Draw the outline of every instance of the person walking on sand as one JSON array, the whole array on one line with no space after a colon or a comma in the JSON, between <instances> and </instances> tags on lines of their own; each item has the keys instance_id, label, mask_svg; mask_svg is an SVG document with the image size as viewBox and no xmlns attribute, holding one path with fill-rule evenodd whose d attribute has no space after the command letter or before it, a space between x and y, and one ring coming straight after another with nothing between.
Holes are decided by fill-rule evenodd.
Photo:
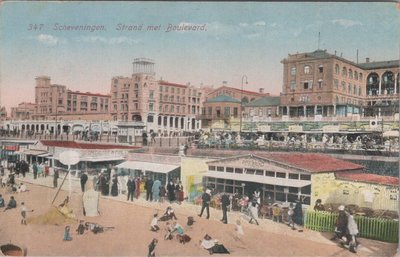
<instances>
[{"instance_id":1,"label":"person walking on sand","mask_svg":"<svg viewBox=\"0 0 400 257\"><path fill-rule=\"evenodd\" d=\"M23 201L21 204L21 217L22 215L21 224L23 225L27 225L26 218L26 213L28 212L32 212L35 210L31 209L33 210L28 210Z\"/></svg>"},{"instance_id":2,"label":"person walking on sand","mask_svg":"<svg viewBox=\"0 0 400 257\"><path fill-rule=\"evenodd\" d=\"M210 189L206 189L202 196L202 206L200 214L197 216L201 217L203 213L203 212L206 208L207 214L206 219L208 219L210 218L209 207L211 199L211 191Z\"/></svg>"},{"instance_id":3,"label":"person walking on sand","mask_svg":"<svg viewBox=\"0 0 400 257\"><path fill-rule=\"evenodd\" d=\"M88 180L88 177L86 173L84 172L83 172L80 178L80 182L82 193L86 192L85 191L85 186Z\"/></svg>"},{"instance_id":4,"label":"person walking on sand","mask_svg":"<svg viewBox=\"0 0 400 257\"><path fill-rule=\"evenodd\" d=\"M228 195L227 194L223 194L221 198L221 206L223 214L223 216L221 220L224 224L226 224L228 223L227 214L228 207L230 204L230 200Z\"/></svg>"},{"instance_id":5,"label":"person walking on sand","mask_svg":"<svg viewBox=\"0 0 400 257\"><path fill-rule=\"evenodd\" d=\"M70 235L70 226L66 226L64 230L64 234L63 241L71 241L72 239L72 237Z\"/></svg>"},{"instance_id":6,"label":"person walking on sand","mask_svg":"<svg viewBox=\"0 0 400 257\"><path fill-rule=\"evenodd\" d=\"M148 253L148 257L155 257L155 249L158 242L158 240L154 238L150 244L149 243L148 250L149 250Z\"/></svg>"}]
</instances>

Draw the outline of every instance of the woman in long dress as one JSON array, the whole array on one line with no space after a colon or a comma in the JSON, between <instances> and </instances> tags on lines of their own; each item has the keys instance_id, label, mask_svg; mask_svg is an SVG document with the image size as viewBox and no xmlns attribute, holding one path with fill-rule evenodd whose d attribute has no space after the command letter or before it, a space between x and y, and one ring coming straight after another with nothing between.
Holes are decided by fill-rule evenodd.
<instances>
[{"instance_id":1,"label":"woman in long dress","mask_svg":"<svg viewBox=\"0 0 400 257\"><path fill-rule=\"evenodd\" d=\"M115 177L112 180L111 195L112 196L118 196L118 181L117 176L113 176Z\"/></svg>"}]
</instances>

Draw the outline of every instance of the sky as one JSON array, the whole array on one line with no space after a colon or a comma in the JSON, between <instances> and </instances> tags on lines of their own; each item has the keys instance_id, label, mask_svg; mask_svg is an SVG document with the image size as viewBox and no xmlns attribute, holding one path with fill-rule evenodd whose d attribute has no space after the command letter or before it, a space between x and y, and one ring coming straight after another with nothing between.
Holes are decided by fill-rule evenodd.
<instances>
[{"instance_id":1,"label":"sky","mask_svg":"<svg viewBox=\"0 0 400 257\"><path fill-rule=\"evenodd\" d=\"M298 52L310 52L318 49L318 33L320 32L320 48L332 53L343 54L344 58L355 61L358 48L360 63L367 57L374 61L399 59L400 32L399 5L392 3L278 3L246 2L222 3L203 2L197 3L165 2L3 2L0 7L0 106L12 107L21 102L34 102L35 77L42 75L51 76L51 83L64 85L73 90L84 92L110 93L112 76L131 76L133 68L132 63L134 58L143 57L154 59L156 78L176 83L220 87L225 80L229 86L240 88L243 75L248 77L247 91L261 88L277 96L281 91L283 78L281 61L290 54ZM166 31L169 26L186 25L204 29L196 31ZM66 26L82 26L102 26L104 30L65 30ZM143 25L141 30L118 30L123 26ZM147 30L149 25L154 30Z\"/></svg>"}]
</instances>

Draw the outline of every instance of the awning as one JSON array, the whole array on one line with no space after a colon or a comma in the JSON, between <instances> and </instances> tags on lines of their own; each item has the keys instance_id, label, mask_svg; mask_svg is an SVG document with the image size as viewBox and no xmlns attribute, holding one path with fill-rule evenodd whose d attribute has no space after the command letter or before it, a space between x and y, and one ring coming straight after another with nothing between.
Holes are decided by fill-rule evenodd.
<instances>
[{"instance_id":1,"label":"awning","mask_svg":"<svg viewBox=\"0 0 400 257\"><path fill-rule=\"evenodd\" d=\"M311 185L311 181L307 180L300 180L280 178L272 177L257 175L243 174L223 172L212 171L208 171L208 172L204 174L204 176L216 178L226 179L238 181L244 181L257 183L275 185L289 187L295 187L299 188Z\"/></svg>"},{"instance_id":2,"label":"awning","mask_svg":"<svg viewBox=\"0 0 400 257\"><path fill-rule=\"evenodd\" d=\"M52 155L48 153L46 153L38 155L38 157L48 157Z\"/></svg>"},{"instance_id":3,"label":"awning","mask_svg":"<svg viewBox=\"0 0 400 257\"><path fill-rule=\"evenodd\" d=\"M173 170L180 167L181 166L175 165L165 164L135 161L126 161L116 166L117 168L132 169L142 170L154 172L158 173L162 173L166 174Z\"/></svg>"},{"instance_id":4,"label":"awning","mask_svg":"<svg viewBox=\"0 0 400 257\"><path fill-rule=\"evenodd\" d=\"M396 137L398 138L400 134L399 135L399 131L391 130L392 131L387 131L383 133L383 137Z\"/></svg>"},{"instance_id":5,"label":"awning","mask_svg":"<svg viewBox=\"0 0 400 257\"><path fill-rule=\"evenodd\" d=\"M95 162L101 162L112 161L122 160L126 159L122 156L115 156L105 157L100 156L98 157L84 157L80 158L80 161Z\"/></svg>"},{"instance_id":6,"label":"awning","mask_svg":"<svg viewBox=\"0 0 400 257\"><path fill-rule=\"evenodd\" d=\"M47 154L47 152L38 150L26 150L22 153L24 154L29 155L39 156L40 155Z\"/></svg>"}]
</instances>

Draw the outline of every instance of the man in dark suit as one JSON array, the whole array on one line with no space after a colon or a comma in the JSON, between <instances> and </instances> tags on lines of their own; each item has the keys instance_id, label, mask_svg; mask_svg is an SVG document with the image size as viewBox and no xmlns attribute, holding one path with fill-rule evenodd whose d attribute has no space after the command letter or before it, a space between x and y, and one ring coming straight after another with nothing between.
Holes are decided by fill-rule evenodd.
<instances>
[{"instance_id":1,"label":"man in dark suit","mask_svg":"<svg viewBox=\"0 0 400 257\"><path fill-rule=\"evenodd\" d=\"M207 217L205 218L209 219L210 216L209 211L209 207L211 199L211 191L210 189L206 189L202 196L202 204L201 213L197 216L201 217L203 213L204 209L206 209L207 213Z\"/></svg>"},{"instance_id":2,"label":"man in dark suit","mask_svg":"<svg viewBox=\"0 0 400 257\"><path fill-rule=\"evenodd\" d=\"M146 200L148 201L152 201L152 193L153 181L150 176L146 181L145 185L146 195Z\"/></svg>"},{"instance_id":3,"label":"man in dark suit","mask_svg":"<svg viewBox=\"0 0 400 257\"><path fill-rule=\"evenodd\" d=\"M133 199L136 187L134 179L131 177L129 177L129 179L127 183L128 194L127 201L129 201L129 198L132 202L133 200Z\"/></svg>"},{"instance_id":4,"label":"man in dark suit","mask_svg":"<svg viewBox=\"0 0 400 257\"><path fill-rule=\"evenodd\" d=\"M227 211L228 207L230 204L230 200L228 195L224 193L221 198L221 204L223 215L222 219L221 221L225 224L229 223L227 221Z\"/></svg>"}]
</instances>

